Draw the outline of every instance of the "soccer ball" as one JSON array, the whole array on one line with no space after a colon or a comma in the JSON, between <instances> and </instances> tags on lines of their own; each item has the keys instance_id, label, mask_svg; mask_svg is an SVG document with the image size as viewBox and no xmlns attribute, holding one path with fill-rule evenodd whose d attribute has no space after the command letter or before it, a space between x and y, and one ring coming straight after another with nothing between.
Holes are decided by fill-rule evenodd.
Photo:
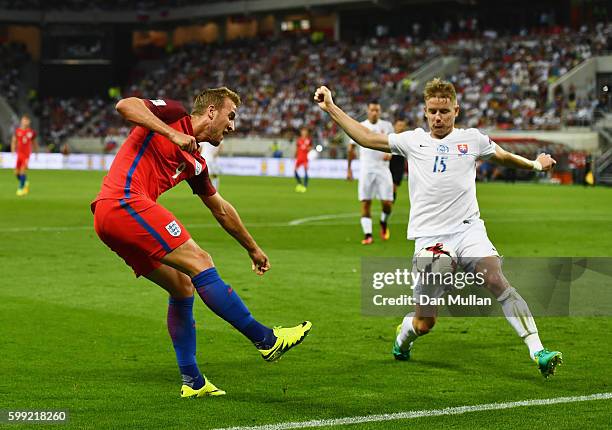
<instances>
[{"instance_id":1,"label":"soccer ball","mask_svg":"<svg viewBox=\"0 0 612 430\"><path fill-rule=\"evenodd\" d=\"M455 252L450 248L441 243L437 243L433 245L424 247L416 253L414 263L415 267L418 272L447 274L445 273L455 273L457 266L457 257Z\"/></svg>"}]
</instances>

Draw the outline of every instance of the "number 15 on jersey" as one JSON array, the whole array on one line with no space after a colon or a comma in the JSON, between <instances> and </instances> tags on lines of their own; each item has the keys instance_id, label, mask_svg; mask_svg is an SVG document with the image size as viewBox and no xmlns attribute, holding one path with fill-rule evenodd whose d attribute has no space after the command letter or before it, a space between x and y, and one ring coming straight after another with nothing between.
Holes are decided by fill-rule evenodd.
<instances>
[{"instance_id":1,"label":"number 15 on jersey","mask_svg":"<svg viewBox=\"0 0 612 430\"><path fill-rule=\"evenodd\" d=\"M447 162L448 157L446 156L436 156L435 159L433 169L433 173L437 172L442 173L446 171L447 167L446 160Z\"/></svg>"}]
</instances>

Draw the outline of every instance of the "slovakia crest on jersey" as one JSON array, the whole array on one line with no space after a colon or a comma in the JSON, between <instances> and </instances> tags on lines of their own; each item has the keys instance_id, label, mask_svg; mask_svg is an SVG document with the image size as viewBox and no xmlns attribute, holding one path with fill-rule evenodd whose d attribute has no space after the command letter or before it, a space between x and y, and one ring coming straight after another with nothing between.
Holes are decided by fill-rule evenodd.
<instances>
[{"instance_id":1,"label":"slovakia crest on jersey","mask_svg":"<svg viewBox=\"0 0 612 430\"><path fill-rule=\"evenodd\" d=\"M196 176L200 174L202 171L202 165L198 160L194 160L195 162L195 174Z\"/></svg>"},{"instance_id":2,"label":"slovakia crest on jersey","mask_svg":"<svg viewBox=\"0 0 612 430\"><path fill-rule=\"evenodd\" d=\"M174 220L171 222L165 227L171 236L176 237L180 236L180 235L182 231L180 227L177 222Z\"/></svg>"},{"instance_id":3,"label":"slovakia crest on jersey","mask_svg":"<svg viewBox=\"0 0 612 430\"><path fill-rule=\"evenodd\" d=\"M467 154L468 150L468 145L466 144L458 144L457 147L458 151L462 154Z\"/></svg>"}]
</instances>

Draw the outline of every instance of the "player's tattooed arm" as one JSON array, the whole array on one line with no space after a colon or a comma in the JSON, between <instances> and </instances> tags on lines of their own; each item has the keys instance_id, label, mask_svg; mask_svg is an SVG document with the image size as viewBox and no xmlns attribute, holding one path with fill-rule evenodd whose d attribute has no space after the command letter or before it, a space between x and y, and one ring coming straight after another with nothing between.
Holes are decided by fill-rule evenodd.
<instances>
[{"instance_id":1,"label":"player's tattooed arm","mask_svg":"<svg viewBox=\"0 0 612 430\"><path fill-rule=\"evenodd\" d=\"M11 152L16 152L17 146L17 140L14 134L11 139L11 145L10 143Z\"/></svg>"},{"instance_id":2,"label":"player's tattooed arm","mask_svg":"<svg viewBox=\"0 0 612 430\"><path fill-rule=\"evenodd\" d=\"M326 86L321 86L315 91L314 100L320 108L329 114L334 122L336 122L355 142L364 147L384 152L390 153L391 151L388 140L388 136L384 134L373 132L349 116L338 107L333 101L331 92Z\"/></svg>"},{"instance_id":3,"label":"player's tattooed arm","mask_svg":"<svg viewBox=\"0 0 612 430\"><path fill-rule=\"evenodd\" d=\"M540 153L534 161L505 150L498 145L495 147L495 153L491 158L491 160L497 163L508 167L524 169L528 170L545 171L551 170L557 162L548 154L544 153Z\"/></svg>"},{"instance_id":4,"label":"player's tattooed arm","mask_svg":"<svg viewBox=\"0 0 612 430\"><path fill-rule=\"evenodd\" d=\"M271 268L267 255L261 249L247 230L234 207L217 193L210 196L200 195L201 200L209 209L220 225L242 245L247 251L252 261L252 268L258 275L262 275Z\"/></svg>"},{"instance_id":5,"label":"player's tattooed arm","mask_svg":"<svg viewBox=\"0 0 612 430\"><path fill-rule=\"evenodd\" d=\"M182 149L188 152L193 152L197 147L197 145L195 137L187 135L176 130L165 123L151 112L142 99L134 97L130 97L120 100L116 105L116 110L127 120L164 136Z\"/></svg>"}]
</instances>

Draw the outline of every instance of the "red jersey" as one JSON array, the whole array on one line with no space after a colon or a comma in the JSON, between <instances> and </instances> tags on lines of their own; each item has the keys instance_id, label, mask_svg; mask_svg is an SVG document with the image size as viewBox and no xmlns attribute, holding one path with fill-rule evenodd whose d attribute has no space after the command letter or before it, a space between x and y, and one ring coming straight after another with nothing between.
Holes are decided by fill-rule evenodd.
<instances>
[{"instance_id":1,"label":"red jersey","mask_svg":"<svg viewBox=\"0 0 612 430\"><path fill-rule=\"evenodd\" d=\"M294 158L299 159L307 159L308 152L310 151L312 144L312 139L309 137L299 137L297 140L296 157Z\"/></svg>"},{"instance_id":2,"label":"red jersey","mask_svg":"<svg viewBox=\"0 0 612 430\"><path fill-rule=\"evenodd\" d=\"M101 191L95 200L110 199L126 200L140 198L150 200L152 205L161 194L184 180L188 182L195 194L209 196L217 193L210 180L205 160L197 150L192 153L186 152L165 137L140 126L135 126L116 156L108 173L103 180ZM143 100L151 112L171 127L183 133L194 136L190 117L180 102L169 100Z\"/></svg>"},{"instance_id":3,"label":"red jersey","mask_svg":"<svg viewBox=\"0 0 612 430\"><path fill-rule=\"evenodd\" d=\"M16 140L16 153L19 155L26 156L26 157L30 155L32 151L32 142L36 137L36 133L33 129L29 128L24 129L20 128L16 128L14 135Z\"/></svg>"}]
</instances>

